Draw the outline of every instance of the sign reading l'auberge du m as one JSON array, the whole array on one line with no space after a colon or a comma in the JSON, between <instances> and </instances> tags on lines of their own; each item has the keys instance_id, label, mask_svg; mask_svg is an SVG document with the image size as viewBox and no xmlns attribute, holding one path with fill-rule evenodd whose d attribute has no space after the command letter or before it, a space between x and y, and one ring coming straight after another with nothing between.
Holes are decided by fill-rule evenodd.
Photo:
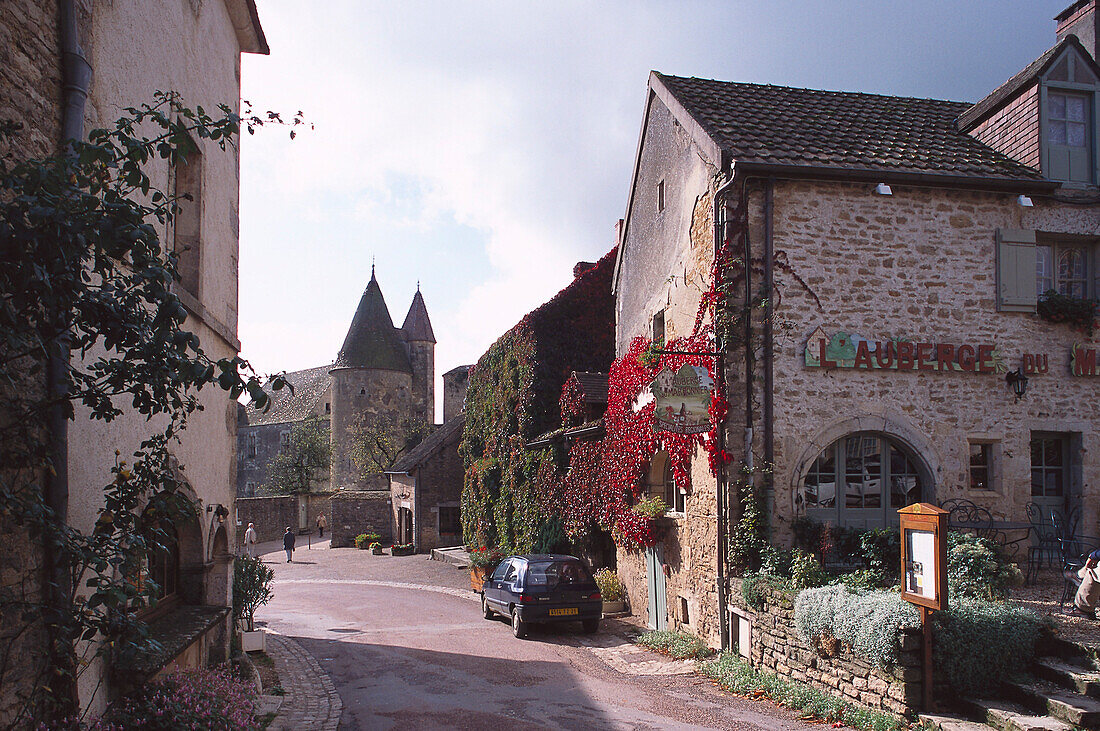
<instances>
[{"instance_id":1,"label":"sign reading l'auberge du m","mask_svg":"<svg viewBox=\"0 0 1100 731\"><path fill-rule=\"evenodd\" d=\"M684 364L675 373L665 368L660 371L650 386L656 405L654 413L654 426L657 431L685 434L705 433L711 429L709 409L714 383L706 368Z\"/></svg>"},{"instance_id":2,"label":"sign reading l'auberge du m","mask_svg":"<svg viewBox=\"0 0 1100 731\"><path fill-rule=\"evenodd\" d=\"M901 340L871 341L857 334L837 332L830 336L819 326L807 340L804 356L806 367L900 370L973 372L984 374L1008 371L1007 367L993 343L932 343Z\"/></svg>"}]
</instances>

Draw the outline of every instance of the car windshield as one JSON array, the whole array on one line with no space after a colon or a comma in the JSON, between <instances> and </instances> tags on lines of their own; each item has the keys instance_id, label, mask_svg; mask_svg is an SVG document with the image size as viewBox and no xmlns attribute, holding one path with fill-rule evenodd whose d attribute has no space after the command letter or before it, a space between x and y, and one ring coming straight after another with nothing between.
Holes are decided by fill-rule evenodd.
<instances>
[{"instance_id":1,"label":"car windshield","mask_svg":"<svg viewBox=\"0 0 1100 731\"><path fill-rule=\"evenodd\" d=\"M534 563L528 566L526 583L528 587L541 586L555 587L560 585L577 584L590 584L594 581L584 564L576 560L560 560L546 563Z\"/></svg>"}]
</instances>

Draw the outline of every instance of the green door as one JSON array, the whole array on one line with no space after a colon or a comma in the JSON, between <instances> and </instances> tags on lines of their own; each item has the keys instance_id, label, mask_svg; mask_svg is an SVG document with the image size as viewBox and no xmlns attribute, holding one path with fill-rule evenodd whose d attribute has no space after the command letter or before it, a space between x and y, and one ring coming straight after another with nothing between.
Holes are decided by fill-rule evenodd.
<instances>
[{"instance_id":1,"label":"green door","mask_svg":"<svg viewBox=\"0 0 1100 731\"><path fill-rule=\"evenodd\" d=\"M665 578L659 546L654 546L646 549L645 555L646 559L647 588L648 598L648 624L651 629L660 630L666 630L668 622L667 609L667 596Z\"/></svg>"}]
</instances>

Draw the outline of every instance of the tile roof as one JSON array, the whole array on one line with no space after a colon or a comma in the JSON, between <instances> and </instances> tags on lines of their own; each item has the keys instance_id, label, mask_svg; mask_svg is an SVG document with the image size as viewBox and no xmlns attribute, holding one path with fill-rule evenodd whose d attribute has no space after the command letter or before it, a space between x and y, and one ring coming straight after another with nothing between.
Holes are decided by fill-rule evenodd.
<instances>
[{"instance_id":1,"label":"tile roof","mask_svg":"<svg viewBox=\"0 0 1100 731\"><path fill-rule=\"evenodd\" d=\"M574 371L575 376L583 392L586 404L606 405L608 401L609 381L609 373Z\"/></svg>"},{"instance_id":2,"label":"tile roof","mask_svg":"<svg viewBox=\"0 0 1100 731\"><path fill-rule=\"evenodd\" d=\"M1014 180L1044 180L1039 172L1013 160L956 129L956 119L972 105L962 102L807 89L669 76L653 73L721 149L729 153L735 163L753 163L838 170L908 173Z\"/></svg>"},{"instance_id":3,"label":"tile roof","mask_svg":"<svg viewBox=\"0 0 1100 731\"><path fill-rule=\"evenodd\" d=\"M271 406L265 413L250 404L246 407L247 420L250 426L301 421L313 414L319 401L331 383L330 372L334 366L330 364L304 370L287 373L284 378L294 389L285 387L277 391L266 389L271 399Z\"/></svg>"},{"instance_id":4,"label":"tile roof","mask_svg":"<svg viewBox=\"0 0 1100 731\"><path fill-rule=\"evenodd\" d=\"M372 276L356 310L343 345L334 364L334 368L384 369L412 373L412 368L398 332L394 326L372 267Z\"/></svg>"},{"instance_id":5,"label":"tile roof","mask_svg":"<svg viewBox=\"0 0 1100 731\"><path fill-rule=\"evenodd\" d=\"M443 447L450 438L462 432L465 422L465 414L461 413L438 427L418 445L400 458L386 473L406 473L418 466L439 449Z\"/></svg>"},{"instance_id":6,"label":"tile roof","mask_svg":"<svg viewBox=\"0 0 1100 731\"><path fill-rule=\"evenodd\" d=\"M434 334L424 301L418 286L410 307L402 327L406 341L425 341L437 343Z\"/></svg>"}]
</instances>

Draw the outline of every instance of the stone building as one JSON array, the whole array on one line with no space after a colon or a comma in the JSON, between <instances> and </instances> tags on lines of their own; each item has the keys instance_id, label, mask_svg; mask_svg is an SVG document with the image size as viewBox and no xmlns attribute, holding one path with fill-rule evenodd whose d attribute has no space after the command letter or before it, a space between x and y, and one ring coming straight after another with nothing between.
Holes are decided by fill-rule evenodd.
<instances>
[{"instance_id":1,"label":"stone building","mask_svg":"<svg viewBox=\"0 0 1100 731\"><path fill-rule=\"evenodd\" d=\"M162 4L123 0L98 4L79 0L50 0L7 7L0 18L0 118L21 122L25 128L17 155L41 157L60 153L66 108L79 131L109 126L129 107L153 102L157 90L175 90L188 107L239 109L241 53L269 53L253 0ZM177 527L177 549L161 568L163 592L156 617L149 615L151 638L162 640L165 651L128 674L88 652L89 663L78 675L79 703L95 717L125 682L137 682L167 665L195 665L227 658L229 649L233 524L225 518L233 504L235 491L236 404L224 390L207 388L197 395L204 409L194 414L172 453L183 471L185 495L197 509ZM175 221L158 232L180 254L181 281L175 289L187 312L185 328L198 336L212 360L237 355L238 146L223 149L201 142L185 163L149 162L151 178L179 195L190 194ZM90 534L104 502L101 486L111 483L116 451L130 455L151 432L144 417L123 415L109 424L93 420L79 407L68 427L68 524ZM31 659L45 656L33 632L12 637L4 626L2 642L25 660L12 667L26 672L24 678L5 673L0 692L0 725L6 725L18 697L40 669ZM68 55L63 65L62 21L74 16L76 44L83 48ZM3 582L33 580L35 575L5 570ZM36 564L33 545L15 566L28 569ZM83 88L88 93L83 106L64 94ZM74 73L63 82L63 67L88 74Z\"/></svg>"},{"instance_id":2,"label":"stone building","mask_svg":"<svg viewBox=\"0 0 1100 731\"><path fill-rule=\"evenodd\" d=\"M799 517L859 528L896 525L898 507L962 497L988 509L997 520L1024 521L1027 503L1082 516L1082 525L1095 526L1100 512L1096 339L1040 316L1046 291L1083 299L1100 295L1097 101L1100 97L1100 67L1095 62L1095 1L1083 0L1060 15L1056 45L977 104L683 78L652 72L616 269L616 355L623 356L636 336L671 338L691 332L704 283L722 246L752 265L728 294L736 311L746 304L755 315L739 319L717 347L724 355L728 412L721 437L731 461L716 481L701 450L692 463L692 490L670 489L664 454L655 454L648 467L650 492L675 496L661 541L646 552L619 550L618 571L625 577L632 605L653 627L682 626L716 645L726 639L728 569L725 537L737 522L733 483L746 468L766 495L773 542L790 541L792 521ZM1024 396L1013 394L1020 375L1028 378Z\"/></svg>"},{"instance_id":3,"label":"stone building","mask_svg":"<svg viewBox=\"0 0 1100 731\"><path fill-rule=\"evenodd\" d=\"M413 544L417 552L427 552L434 548L461 545L463 541L460 508L464 471L462 460L458 450L465 424L464 399L471 366L459 366L444 374L444 405L443 422L421 443L400 458L387 473L393 507L393 536L396 543Z\"/></svg>"},{"instance_id":4,"label":"stone building","mask_svg":"<svg viewBox=\"0 0 1100 731\"><path fill-rule=\"evenodd\" d=\"M311 495L299 495L295 526L302 531L314 527L319 506L330 506L327 496L342 491L378 493L342 499L338 516L332 507L322 509L333 531L332 546L349 545L356 535L370 528L390 535L389 517L381 502L388 496L389 485L385 474L364 477L353 461L352 430L364 420L383 420L397 428L414 423L432 425L434 418L434 350L436 342L424 300L418 287L401 329L394 326L373 268L371 278L361 298L340 351L332 364L285 374L290 387L270 392L271 402L266 412L247 405L239 414L237 495L252 498L265 484L269 462L288 444L294 426L314 416L331 431L332 459L330 474L316 484ZM237 519L243 524L272 512L261 500L244 503Z\"/></svg>"}]
</instances>

